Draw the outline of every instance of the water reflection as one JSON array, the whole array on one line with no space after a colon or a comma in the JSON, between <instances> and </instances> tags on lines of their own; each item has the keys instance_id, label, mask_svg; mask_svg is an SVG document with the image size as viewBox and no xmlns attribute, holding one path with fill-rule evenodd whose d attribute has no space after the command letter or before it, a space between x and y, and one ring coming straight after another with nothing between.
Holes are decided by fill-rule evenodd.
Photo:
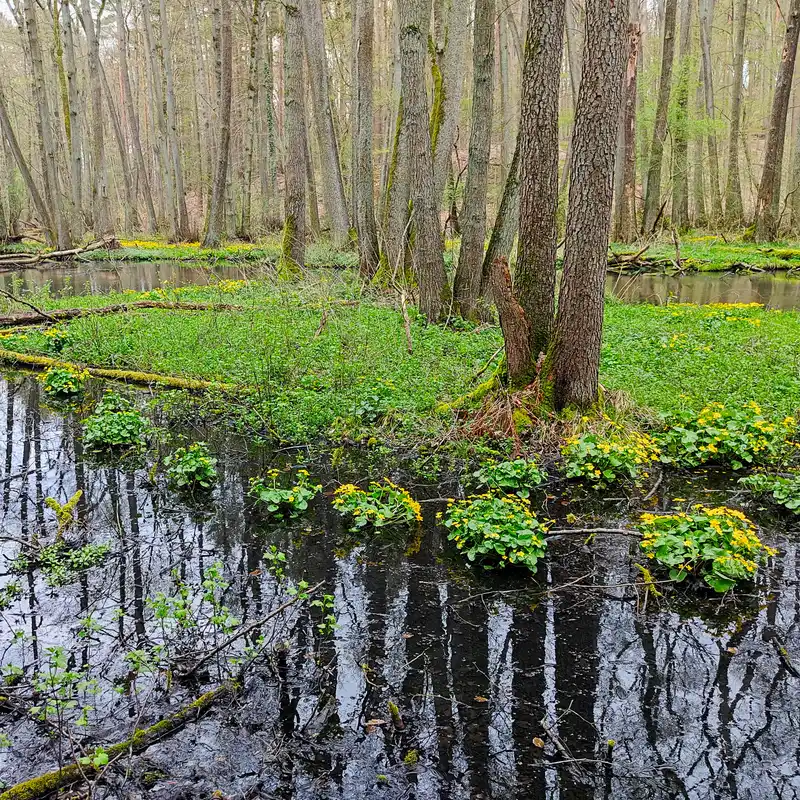
<instances>
[{"instance_id":1,"label":"water reflection","mask_svg":"<svg viewBox=\"0 0 800 800\"><path fill-rule=\"evenodd\" d=\"M466 576L444 556L439 530L427 524L418 552L402 539L366 537L354 544L324 500L312 519L291 525L269 525L245 503L246 480L274 456L211 432L222 480L209 509L189 508L140 469L87 462L73 420L45 407L35 380L0 383L3 527L6 538L51 542L55 529L41 502L48 495L64 501L81 487L85 541L110 542L114 558L66 588L50 589L33 570L24 576L22 599L0 615L1 660L31 670L44 663L44 649L59 644L110 681L125 685L123 650L158 640L158 624L145 599L173 589L176 575L193 585L200 582L219 559L231 584L224 602L243 620L260 620L280 597L261 555L270 541L286 552L291 579L326 580L340 625L330 638L321 638L312 615L298 612L274 642L275 656L252 671L239 698L131 760L131 774L95 788L96 797L129 797L146 775L157 776L152 793L158 797L208 797L216 789L230 796L301 798L415 797L420 798L791 798L800 794L798 681L772 643L777 632L796 663L800 661L798 551L782 531L770 532L783 554L764 605L746 618L723 625L665 607L641 613L630 567L630 541L608 535L590 545L560 541L540 574L537 594L521 577ZM175 685L172 693L100 692L90 717L89 742L118 740L135 724L148 724L179 705L186 688ZM1 779L10 784L56 764L60 752L45 730L22 715L0 710L0 728L15 744L0 753ZM390 700L399 705L405 729L395 730L387 707ZM75 633L89 614L98 625L85 641ZM19 543L0 539L5 559L17 556ZM25 630L25 641L11 641L16 629Z\"/></svg>"}]
</instances>

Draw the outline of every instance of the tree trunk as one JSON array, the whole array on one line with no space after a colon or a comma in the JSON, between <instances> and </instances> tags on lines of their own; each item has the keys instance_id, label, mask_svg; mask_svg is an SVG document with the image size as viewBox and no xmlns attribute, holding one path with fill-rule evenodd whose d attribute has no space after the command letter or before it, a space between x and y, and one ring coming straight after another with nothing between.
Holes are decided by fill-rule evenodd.
<instances>
[{"instance_id":1,"label":"tree trunk","mask_svg":"<svg viewBox=\"0 0 800 800\"><path fill-rule=\"evenodd\" d=\"M92 113L91 157L91 192L93 229L98 238L110 233L112 228L109 207L104 130L104 118L102 96L101 69L98 38L92 13L90 0L81 0L83 25L88 47L88 71Z\"/></svg>"},{"instance_id":2,"label":"tree trunk","mask_svg":"<svg viewBox=\"0 0 800 800\"><path fill-rule=\"evenodd\" d=\"M414 227L413 254L419 286L419 309L429 322L438 321L445 306L449 305L451 295L443 260L443 243L440 228L437 202L434 196L432 152L425 84L425 68L427 49L427 36L431 14L431 0L406 0L400 6L401 89L403 105L403 128L407 137L411 176L410 196L413 209L413 223Z\"/></svg>"},{"instance_id":3,"label":"tree trunk","mask_svg":"<svg viewBox=\"0 0 800 800\"><path fill-rule=\"evenodd\" d=\"M531 353L535 359L548 349L554 322L556 269L559 141L558 136L558 110L559 68L562 58L565 11L565 0L542 0L531 5L528 26L523 73L520 127L519 251L515 279L515 290L530 325Z\"/></svg>"},{"instance_id":4,"label":"tree trunk","mask_svg":"<svg viewBox=\"0 0 800 800\"><path fill-rule=\"evenodd\" d=\"M244 239L252 239L252 195L255 147L257 124L259 78L258 71L259 38L262 26L261 13L262 0L253 0L250 18L250 37L248 57L248 73L246 119L244 135L244 169L242 193L242 211L239 226L239 236Z\"/></svg>"},{"instance_id":5,"label":"tree trunk","mask_svg":"<svg viewBox=\"0 0 800 800\"><path fill-rule=\"evenodd\" d=\"M677 0L666 0L665 10L661 70L654 126L650 152L645 197L643 223L643 233L647 234L652 231L660 215L661 205L661 179L664 141L666 137L672 72L674 57L674 44L677 4Z\"/></svg>"},{"instance_id":6,"label":"tree trunk","mask_svg":"<svg viewBox=\"0 0 800 800\"><path fill-rule=\"evenodd\" d=\"M713 0L699 0L700 26L701 57L706 115L710 123L708 127L709 175L711 190L711 213L713 222L718 223L722 218L722 205L720 192L719 163L716 135L714 128L715 114L715 106L713 84L713 73L711 59L711 35L713 11Z\"/></svg>"},{"instance_id":7,"label":"tree trunk","mask_svg":"<svg viewBox=\"0 0 800 800\"><path fill-rule=\"evenodd\" d=\"M694 215L692 221L695 226L703 226L707 223L705 188L704 174L705 175L702 137L697 136L692 143L693 163L692 167L693 175L693 182L692 193L694 201ZM704 104L702 80L702 67L699 72L695 98L695 115L701 119L704 114Z\"/></svg>"},{"instance_id":8,"label":"tree trunk","mask_svg":"<svg viewBox=\"0 0 800 800\"><path fill-rule=\"evenodd\" d=\"M204 242L204 247L215 247L219 245L225 224L224 218L225 192L229 168L231 127L232 87L232 9L229 0L219 0L221 15L220 49L221 55L221 80L218 100L219 108L219 139L217 158L209 203Z\"/></svg>"},{"instance_id":9,"label":"tree trunk","mask_svg":"<svg viewBox=\"0 0 800 800\"><path fill-rule=\"evenodd\" d=\"M587 407L597 400L604 305L604 289L612 198L614 160L626 56L627 4L608 0L588 0L586 10L586 42L575 124L566 235L564 268L553 347L553 388L555 405L559 410L568 405Z\"/></svg>"},{"instance_id":10,"label":"tree trunk","mask_svg":"<svg viewBox=\"0 0 800 800\"><path fill-rule=\"evenodd\" d=\"M503 257L498 257L493 262L490 274L491 291L497 308L504 342L508 379L511 386L521 386L528 382L531 372L531 341L530 328L525 312L512 291L512 284L507 262Z\"/></svg>"},{"instance_id":11,"label":"tree trunk","mask_svg":"<svg viewBox=\"0 0 800 800\"><path fill-rule=\"evenodd\" d=\"M321 0L302 0L302 22L308 66L310 88L313 100L315 125L321 161L322 187L326 214L334 244L338 247L346 246L349 235L349 221L339 156L339 150L331 110L328 70L325 49L325 29L322 15Z\"/></svg>"},{"instance_id":12,"label":"tree trunk","mask_svg":"<svg viewBox=\"0 0 800 800\"><path fill-rule=\"evenodd\" d=\"M622 184L617 198L616 217L613 237L616 242L632 242L635 238L637 233L635 200L636 194L636 121L637 99L637 75L640 50L641 30L639 20L633 20L628 27L628 58L623 88L622 136L623 140L622 155Z\"/></svg>"},{"instance_id":13,"label":"tree trunk","mask_svg":"<svg viewBox=\"0 0 800 800\"><path fill-rule=\"evenodd\" d=\"M306 213L306 155L307 151L304 100L305 90L303 72L303 37L300 10L296 4L285 3L284 40L284 130L286 145L284 168L285 182L285 216L281 262L281 272L286 276L297 273L305 263Z\"/></svg>"},{"instance_id":14,"label":"tree trunk","mask_svg":"<svg viewBox=\"0 0 800 800\"><path fill-rule=\"evenodd\" d=\"M746 28L747 0L737 0L735 4L735 20L733 72L731 95L730 126L728 149L728 166L725 199L725 223L733 229L741 226L744 217L739 165L739 157L741 122L741 106L743 89L744 55L744 44Z\"/></svg>"},{"instance_id":15,"label":"tree trunk","mask_svg":"<svg viewBox=\"0 0 800 800\"><path fill-rule=\"evenodd\" d=\"M374 207L373 138L373 50L374 28L374 0L354 0L354 34L355 74L353 82L355 88L354 109L354 173L352 177L354 214L358 241L360 272L363 277L371 278L377 270L379 262L379 252Z\"/></svg>"},{"instance_id":16,"label":"tree trunk","mask_svg":"<svg viewBox=\"0 0 800 800\"><path fill-rule=\"evenodd\" d=\"M443 0L442 5L446 7L446 14L442 14L443 44L441 52L437 53L437 60L434 66L434 90L431 131L433 153L434 191L438 209L441 204L450 168L452 153L457 131L464 82L467 33L469 26L471 3L466 0Z\"/></svg>"},{"instance_id":17,"label":"tree trunk","mask_svg":"<svg viewBox=\"0 0 800 800\"><path fill-rule=\"evenodd\" d=\"M770 124L765 152L763 169L757 197L755 213L755 238L760 241L774 241L777 237L778 215L786 122L800 30L800 0L792 0L788 16L780 64L777 76L770 119Z\"/></svg>"},{"instance_id":18,"label":"tree trunk","mask_svg":"<svg viewBox=\"0 0 800 800\"><path fill-rule=\"evenodd\" d=\"M473 52L473 83L471 128L469 144L468 166L462 212L460 221L462 232L460 255L454 281L454 299L460 314L466 319L474 319L479 295L486 233L486 210L491 142L494 78L495 0L476 0L475 9Z\"/></svg>"},{"instance_id":19,"label":"tree trunk","mask_svg":"<svg viewBox=\"0 0 800 800\"><path fill-rule=\"evenodd\" d=\"M682 0L680 14L680 29L678 75L675 91L674 125L673 136L673 177L672 224L679 229L687 228L689 221L689 202L688 125L688 106L690 67L690 41L692 0Z\"/></svg>"},{"instance_id":20,"label":"tree trunk","mask_svg":"<svg viewBox=\"0 0 800 800\"><path fill-rule=\"evenodd\" d=\"M64 57L66 73L69 112L68 125L69 130L68 143L70 154L70 179L73 222L72 226L75 231L81 230L83 223L82 199L83 195L83 123L79 88L77 77L77 69L73 28L69 0L64 0L61 9L62 28L64 35Z\"/></svg>"}]
</instances>

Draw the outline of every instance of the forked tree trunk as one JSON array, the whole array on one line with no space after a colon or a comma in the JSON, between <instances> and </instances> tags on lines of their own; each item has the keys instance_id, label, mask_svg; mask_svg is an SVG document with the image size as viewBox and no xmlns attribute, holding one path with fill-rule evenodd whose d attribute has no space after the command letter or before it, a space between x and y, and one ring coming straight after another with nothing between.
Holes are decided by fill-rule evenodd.
<instances>
[{"instance_id":1,"label":"forked tree trunk","mask_svg":"<svg viewBox=\"0 0 800 800\"><path fill-rule=\"evenodd\" d=\"M788 16L781 59L775 86L762 174L757 197L755 213L755 238L760 241L773 241L777 236L778 216L786 123L800 30L800 0L792 0Z\"/></svg>"},{"instance_id":2,"label":"forked tree trunk","mask_svg":"<svg viewBox=\"0 0 800 800\"><path fill-rule=\"evenodd\" d=\"M354 0L354 36L355 68L354 85L355 89L354 116L354 173L352 177L355 219L358 241L360 272L363 277L371 278L378 268L379 253L374 205L373 137L373 50L374 28L374 0Z\"/></svg>"},{"instance_id":3,"label":"forked tree trunk","mask_svg":"<svg viewBox=\"0 0 800 800\"><path fill-rule=\"evenodd\" d=\"M741 107L743 86L744 58L744 44L746 28L747 0L738 0L735 4L733 73L731 93L730 127L728 147L728 166L725 199L725 222L729 227L734 228L742 224L744 214L739 166L739 157L741 122Z\"/></svg>"},{"instance_id":4,"label":"forked tree trunk","mask_svg":"<svg viewBox=\"0 0 800 800\"><path fill-rule=\"evenodd\" d=\"M522 101L520 129L519 250L515 279L515 290L530 325L531 344L530 349L534 359L548 349L554 321L556 268L559 139L558 134L558 109L559 71L554 65L560 64L562 59L565 7L564 0L543 0L531 5L523 70Z\"/></svg>"},{"instance_id":5,"label":"forked tree trunk","mask_svg":"<svg viewBox=\"0 0 800 800\"><path fill-rule=\"evenodd\" d=\"M643 222L643 233L647 234L651 232L659 219L661 207L661 183L664 143L666 136L674 54L674 44L676 20L677 0L666 0L660 77L654 126L649 158L645 196Z\"/></svg>"},{"instance_id":6,"label":"forked tree trunk","mask_svg":"<svg viewBox=\"0 0 800 800\"><path fill-rule=\"evenodd\" d=\"M425 82L425 70L427 50L427 36L431 15L430 0L405 0L400 6L401 87L403 107L403 129L407 137L411 176L410 196L412 205L414 235L412 252L419 285L419 309L429 322L436 322L451 299L451 295L443 260L443 245L438 214L438 205L434 196L432 154Z\"/></svg>"},{"instance_id":7,"label":"forked tree trunk","mask_svg":"<svg viewBox=\"0 0 800 800\"><path fill-rule=\"evenodd\" d=\"M586 46L576 115L566 233L564 270L558 308L552 360L554 401L558 410L570 404L586 408L597 400L609 229L611 215L614 161L622 91L622 81L626 60L627 3L620 3L615 0L588 0L586 10Z\"/></svg>"},{"instance_id":8,"label":"forked tree trunk","mask_svg":"<svg viewBox=\"0 0 800 800\"><path fill-rule=\"evenodd\" d=\"M286 3L284 7L284 132L287 145L284 164L285 182L285 217L282 248L281 266L284 273L297 272L305 263L306 168L307 151L304 102L305 87L303 77L303 38L299 7L295 4Z\"/></svg>"},{"instance_id":9,"label":"forked tree trunk","mask_svg":"<svg viewBox=\"0 0 800 800\"><path fill-rule=\"evenodd\" d=\"M473 52L473 81L471 125L467 174L464 195L464 202L460 221L462 233L460 254L454 281L454 299L459 313L466 319L474 319L479 295L486 233L486 210L491 142L495 57L494 42L495 0L476 0L475 9Z\"/></svg>"}]
</instances>

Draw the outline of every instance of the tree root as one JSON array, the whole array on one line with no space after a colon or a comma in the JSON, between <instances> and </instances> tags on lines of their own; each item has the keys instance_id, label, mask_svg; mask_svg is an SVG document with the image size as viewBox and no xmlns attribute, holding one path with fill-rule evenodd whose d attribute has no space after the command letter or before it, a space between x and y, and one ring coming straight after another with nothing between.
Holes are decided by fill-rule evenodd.
<instances>
[{"instance_id":1,"label":"tree root","mask_svg":"<svg viewBox=\"0 0 800 800\"><path fill-rule=\"evenodd\" d=\"M135 302L92 308L80 308L62 309L45 312L37 309L37 313L0 316L0 327L13 326L39 325L45 322L59 322L87 316L116 314L129 312L140 309L160 309L174 311L248 311L256 308L226 304L184 303L177 302L155 301L133 301ZM17 302L22 302L16 298L12 298Z\"/></svg>"},{"instance_id":2,"label":"tree root","mask_svg":"<svg viewBox=\"0 0 800 800\"><path fill-rule=\"evenodd\" d=\"M234 696L238 688L237 684L228 682L200 697L175 713L147 728L135 731L128 739L106 748L109 764L128 755L138 755L154 744L162 740L191 722L195 722L217 702L222 699ZM0 800L39 800L54 792L94 777L106 767L96 768L91 765L72 763L61 768L19 783L0 794Z\"/></svg>"},{"instance_id":3,"label":"tree root","mask_svg":"<svg viewBox=\"0 0 800 800\"><path fill-rule=\"evenodd\" d=\"M39 355L19 353L0 348L0 361L12 362L36 369L48 369L52 367L70 367L80 370L85 369L90 375L94 377L144 385L159 384L170 388L198 391L213 389L225 391L233 391L238 388L236 385L204 380L183 378L175 376L153 373L95 367L70 362Z\"/></svg>"}]
</instances>

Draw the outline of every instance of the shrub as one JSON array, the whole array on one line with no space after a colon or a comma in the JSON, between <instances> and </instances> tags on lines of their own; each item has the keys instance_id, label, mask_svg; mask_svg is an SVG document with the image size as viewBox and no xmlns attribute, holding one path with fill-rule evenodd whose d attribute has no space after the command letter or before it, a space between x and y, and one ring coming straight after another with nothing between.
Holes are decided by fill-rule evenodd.
<instances>
[{"instance_id":1,"label":"shrub","mask_svg":"<svg viewBox=\"0 0 800 800\"><path fill-rule=\"evenodd\" d=\"M212 486L217 477L216 459L210 456L208 445L204 442L196 442L185 448L179 448L172 454L167 456L164 462L167 469L167 477L170 483L179 489L200 487L206 489Z\"/></svg>"},{"instance_id":2,"label":"shrub","mask_svg":"<svg viewBox=\"0 0 800 800\"><path fill-rule=\"evenodd\" d=\"M486 569L503 568L509 565L523 566L535 573L539 559L544 556L546 545L545 538L546 526L536 518L525 501L513 496L496 496L485 494L460 501L449 501L447 511L440 516L448 531L448 540L455 542L457 548L463 551L469 561L481 563Z\"/></svg>"},{"instance_id":3,"label":"shrub","mask_svg":"<svg viewBox=\"0 0 800 800\"><path fill-rule=\"evenodd\" d=\"M779 422L769 420L756 403L751 402L736 408L727 407L721 403L714 402L707 405L695 416L691 414L682 414L675 417L667 430L658 437L662 452L662 461L688 467L695 467L708 463L724 464L736 470L748 465L778 460L789 452L789 440L796 430L796 420L789 416Z\"/></svg>"},{"instance_id":4,"label":"shrub","mask_svg":"<svg viewBox=\"0 0 800 800\"><path fill-rule=\"evenodd\" d=\"M107 392L97 405L93 414L84 421L84 443L88 449L108 449L141 446L144 442L144 438L150 426L148 421L134 406L132 402L112 392Z\"/></svg>"},{"instance_id":5,"label":"shrub","mask_svg":"<svg viewBox=\"0 0 800 800\"><path fill-rule=\"evenodd\" d=\"M322 489L321 484L311 484L308 471L303 469L298 470L296 483L286 489L279 485L280 470L272 469L265 476L252 479L250 483L249 496L261 503L265 504L268 512L277 517L295 517L308 509L309 503Z\"/></svg>"},{"instance_id":6,"label":"shrub","mask_svg":"<svg viewBox=\"0 0 800 800\"><path fill-rule=\"evenodd\" d=\"M702 580L716 592L726 592L740 582L748 582L753 580L759 566L776 553L761 542L752 523L740 512L726 507L710 508L695 504L690 513L658 516L647 513L642 515L638 528L644 538L640 545L646 556L669 570L669 579L681 583L691 574Z\"/></svg>"},{"instance_id":7,"label":"shrub","mask_svg":"<svg viewBox=\"0 0 800 800\"><path fill-rule=\"evenodd\" d=\"M57 397L67 397L80 394L89 375L88 371L69 366L62 367L50 367L40 378L44 391L49 395Z\"/></svg>"},{"instance_id":8,"label":"shrub","mask_svg":"<svg viewBox=\"0 0 800 800\"><path fill-rule=\"evenodd\" d=\"M635 479L641 475L646 476L645 467L659 458L659 448L650 436L635 431L625 432L619 428L606 437L592 432L568 439L562 450L566 463L566 477L581 479L589 483L594 489L605 488L624 479Z\"/></svg>"},{"instance_id":9,"label":"shrub","mask_svg":"<svg viewBox=\"0 0 800 800\"><path fill-rule=\"evenodd\" d=\"M796 514L800 514L800 472L794 472L784 476L761 474L755 474L741 478L738 482L745 486L758 495L771 495L774 502Z\"/></svg>"},{"instance_id":10,"label":"shrub","mask_svg":"<svg viewBox=\"0 0 800 800\"><path fill-rule=\"evenodd\" d=\"M530 494L530 488L539 486L547 480L547 474L534 460L516 459L517 460L494 463L488 463L475 472L473 476L479 484L491 490L498 490L505 493L513 493L523 498L528 498Z\"/></svg>"},{"instance_id":11,"label":"shrub","mask_svg":"<svg viewBox=\"0 0 800 800\"><path fill-rule=\"evenodd\" d=\"M394 524L410 524L422 520L420 504L414 501L407 490L385 478L380 482L371 482L367 490L363 490L352 484L347 484L338 488L334 494L333 505L339 512L352 518L353 528L362 528L370 525L376 528Z\"/></svg>"}]
</instances>

